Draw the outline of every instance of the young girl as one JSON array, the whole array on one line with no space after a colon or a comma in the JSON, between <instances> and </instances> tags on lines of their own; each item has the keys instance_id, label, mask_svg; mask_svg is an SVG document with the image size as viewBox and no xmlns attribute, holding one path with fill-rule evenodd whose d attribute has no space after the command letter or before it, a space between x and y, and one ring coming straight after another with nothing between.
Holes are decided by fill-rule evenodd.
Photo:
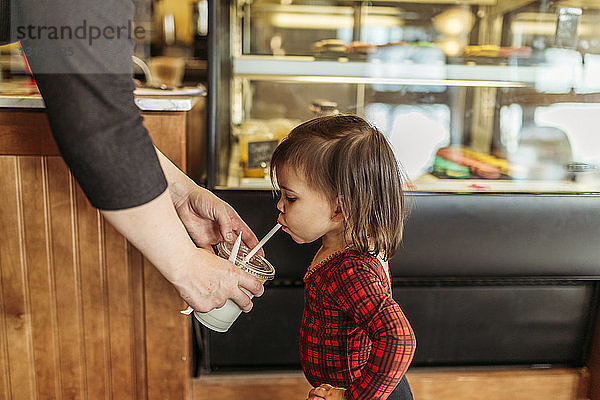
<instances>
[{"instance_id":1,"label":"young girl","mask_svg":"<svg viewBox=\"0 0 600 400\"><path fill-rule=\"evenodd\" d=\"M404 375L412 360L416 343L410 324L393 298L387 259L392 257L401 240L404 205L399 168L391 148L381 133L361 118L353 115L336 115L316 118L297 126L276 149L271 159L271 179L278 184L282 196L276 205L280 212L278 221L296 243L309 243L321 238L322 244L304 276L305 288L305 305L300 334L301 363L306 377L314 388L309 392L308 399L412 399L412 393Z\"/></svg>"}]
</instances>

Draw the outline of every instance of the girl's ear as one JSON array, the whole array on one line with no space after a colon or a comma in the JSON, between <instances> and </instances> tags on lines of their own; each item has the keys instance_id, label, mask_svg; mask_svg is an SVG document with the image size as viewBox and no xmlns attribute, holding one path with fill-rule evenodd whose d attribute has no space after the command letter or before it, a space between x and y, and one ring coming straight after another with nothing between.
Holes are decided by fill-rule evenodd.
<instances>
[{"instance_id":1,"label":"girl's ear","mask_svg":"<svg viewBox=\"0 0 600 400\"><path fill-rule=\"evenodd\" d=\"M344 215L342 205L342 201L343 197L341 195L336 197L335 205L332 216L332 221L337 222L342 222L344 219Z\"/></svg>"}]
</instances>

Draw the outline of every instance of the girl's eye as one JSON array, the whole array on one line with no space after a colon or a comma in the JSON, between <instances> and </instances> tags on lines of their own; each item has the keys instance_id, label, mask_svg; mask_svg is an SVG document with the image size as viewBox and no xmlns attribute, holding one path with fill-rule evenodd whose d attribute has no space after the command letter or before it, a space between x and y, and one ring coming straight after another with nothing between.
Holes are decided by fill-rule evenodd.
<instances>
[{"instance_id":1,"label":"girl's eye","mask_svg":"<svg viewBox=\"0 0 600 400\"><path fill-rule=\"evenodd\" d=\"M296 200L296 198L288 196L285 196L286 201L292 203Z\"/></svg>"}]
</instances>

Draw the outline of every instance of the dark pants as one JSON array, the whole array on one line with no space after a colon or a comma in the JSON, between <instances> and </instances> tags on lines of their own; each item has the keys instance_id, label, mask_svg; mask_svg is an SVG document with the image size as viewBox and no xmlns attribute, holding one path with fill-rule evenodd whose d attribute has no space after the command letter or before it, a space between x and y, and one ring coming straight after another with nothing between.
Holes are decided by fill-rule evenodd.
<instances>
[{"instance_id":1,"label":"dark pants","mask_svg":"<svg viewBox=\"0 0 600 400\"><path fill-rule=\"evenodd\" d=\"M405 375L404 375L398 385L390 395L387 400L413 400L413 396L408 382Z\"/></svg>"}]
</instances>

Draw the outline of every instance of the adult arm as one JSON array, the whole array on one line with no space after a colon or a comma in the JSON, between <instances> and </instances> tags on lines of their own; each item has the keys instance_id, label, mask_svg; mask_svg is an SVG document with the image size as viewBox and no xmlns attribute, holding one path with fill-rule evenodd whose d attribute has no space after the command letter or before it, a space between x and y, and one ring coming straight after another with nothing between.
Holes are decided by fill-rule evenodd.
<instances>
[{"instance_id":1,"label":"adult arm","mask_svg":"<svg viewBox=\"0 0 600 400\"><path fill-rule=\"evenodd\" d=\"M52 132L62 156L92 205L103 210L116 210L134 207L147 203L165 191L167 184L151 140L143 124L141 114L134 101L132 71L132 55L135 44L134 37L122 28L133 25L134 3L129 0L108 0L104 1L82 0L74 2L67 0L12 0L12 40L20 40L38 87L46 105L46 112Z\"/></svg>"},{"instance_id":2,"label":"adult arm","mask_svg":"<svg viewBox=\"0 0 600 400\"><path fill-rule=\"evenodd\" d=\"M93 205L100 208L105 218L153 263L157 268L178 290L183 299L197 311L207 311L222 304L230 297L246 312L252 308L251 300L238 288L238 284L258 296L263 290L258 281L243 274L231 264L205 251L197 250L176 212L166 180L154 147L143 125L139 111L133 101L131 76L107 75L40 74L36 79L47 103L49 121L63 157ZM226 235L231 228L242 226L249 244L256 242L256 238L239 218L226 222L222 216L228 206L223 206L216 212L187 216L187 226L195 225L212 227L203 231L196 230L191 236L197 239L199 246L206 247L223 239L214 235L202 238L203 233L223 231ZM173 188L179 188L179 194L187 193L187 199L216 199L212 194L196 185L161 154ZM189 207L191 203L175 195L180 201L179 205ZM197 204L197 209L204 210L206 203Z\"/></svg>"},{"instance_id":3,"label":"adult arm","mask_svg":"<svg viewBox=\"0 0 600 400\"><path fill-rule=\"evenodd\" d=\"M239 286L244 287L257 296L262 295L263 287L258 281L238 268L234 267L232 263L196 246L190 239L186 230L175 212L169 193L165 192L146 204L129 209L113 211L102 211L103 216L156 266L165 278L175 286L184 300L197 311L205 312L223 305L226 299L230 298L246 312L253 308L250 298L240 290Z\"/></svg>"},{"instance_id":4,"label":"adult arm","mask_svg":"<svg viewBox=\"0 0 600 400\"><path fill-rule=\"evenodd\" d=\"M179 291L181 295L191 306L200 311L207 311L224 303L226 298L231 298L246 311L251 308L251 301L237 286L245 287L255 295L260 295L263 289L258 281L244 274L230 263L195 246L178 216L167 189L167 183L158 158L133 98L134 85L130 73L133 42L127 37L90 41L86 39L54 39L39 37L36 27L65 26L75 29L85 22L88 27L121 26L131 22L133 14L133 3L125 0L112 0L101 2L86 0L75 2L63 0L52 0L41 2L16 0L15 5L17 12L16 25L33 26L32 35L23 39L23 45L40 91L46 103L47 116L55 139L63 158L92 204L101 210L106 219L141 251Z\"/></svg>"}]
</instances>

